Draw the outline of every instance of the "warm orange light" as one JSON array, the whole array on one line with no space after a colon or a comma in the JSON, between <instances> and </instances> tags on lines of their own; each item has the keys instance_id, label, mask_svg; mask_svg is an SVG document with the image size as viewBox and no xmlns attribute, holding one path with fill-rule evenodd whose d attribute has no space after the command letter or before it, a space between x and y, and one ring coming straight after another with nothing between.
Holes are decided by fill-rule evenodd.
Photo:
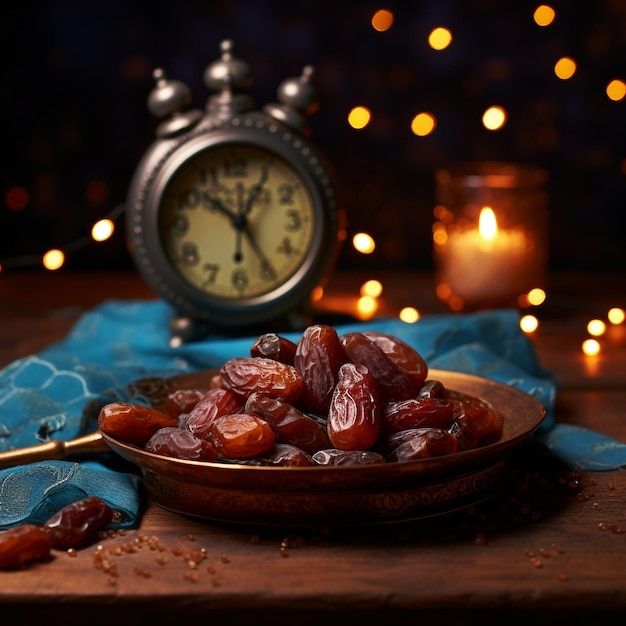
<instances>
[{"instance_id":1,"label":"warm orange light","mask_svg":"<svg viewBox=\"0 0 626 626\"><path fill-rule=\"evenodd\" d=\"M392 26L394 19L393 13L386 9L381 9L376 11L372 18L371 23L373 28L379 32L383 32L387 30Z\"/></svg>"},{"instance_id":2,"label":"warm orange light","mask_svg":"<svg viewBox=\"0 0 626 626\"><path fill-rule=\"evenodd\" d=\"M594 319L589 321L587 325L587 330L589 334L596 337L604 334L606 330L606 324L602 320L598 319Z\"/></svg>"},{"instance_id":3,"label":"warm orange light","mask_svg":"<svg viewBox=\"0 0 626 626\"><path fill-rule=\"evenodd\" d=\"M576 63L572 58L568 57L563 57L557 61L554 67L554 71L557 77L563 80L570 79L575 73L577 68Z\"/></svg>"},{"instance_id":4,"label":"warm orange light","mask_svg":"<svg viewBox=\"0 0 626 626\"><path fill-rule=\"evenodd\" d=\"M433 235L433 242L437 245L445 245L448 239L448 234L446 229L444 225L438 222L433 225L432 229Z\"/></svg>"},{"instance_id":5,"label":"warm orange light","mask_svg":"<svg viewBox=\"0 0 626 626\"><path fill-rule=\"evenodd\" d=\"M95 223L92 228L91 233L92 238L96 241L99 242L105 241L111 237L114 231L115 227L113 221L109 219L102 219Z\"/></svg>"},{"instance_id":6,"label":"warm orange light","mask_svg":"<svg viewBox=\"0 0 626 626\"><path fill-rule=\"evenodd\" d=\"M354 249L363 254L370 254L374 251L375 247L375 242L372 236L363 232L361 232L354 235L352 242Z\"/></svg>"},{"instance_id":7,"label":"warm orange light","mask_svg":"<svg viewBox=\"0 0 626 626\"><path fill-rule=\"evenodd\" d=\"M369 123L371 119L371 112L367 107L363 106L357 106L350 111L348 115L348 122L351 127L358 130L365 128Z\"/></svg>"},{"instance_id":8,"label":"warm orange light","mask_svg":"<svg viewBox=\"0 0 626 626\"><path fill-rule=\"evenodd\" d=\"M436 126L436 118L431 113L424 112L416 114L411 123L411 131L417 136L426 136L433 132Z\"/></svg>"},{"instance_id":9,"label":"warm orange light","mask_svg":"<svg viewBox=\"0 0 626 626\"><path fill-rule=\"evenodd\" d=\"M314 287L311 293L310 299L313 301L317 301L321 300L324 294L324 290L322 286L318 285L319 286Z\"/></svg>"},{"instance_id":10,"label":"warm orange light","mask_svg":"<svg viewBox=\"0 0 626 626\"><path fill-rule=\"evenodd\" d=\"M371 279L362 284L360 291L361 296L369 296L373 298L378 298L382 294L383 288L382 284L379 280Z\"/></svg>"},{"instance_id":11,"label":"warm orange light","mask_svg":"<svg viewBox=\"0 0 626 626\"><path fill-rule=\"evenodd\" d=\"M65 257L64 253L60 250L56 249L51 249L45 253L42 259L42 262L45 268L49 270L56 270L62 267L65 261Z\"/></svg>"},{"instance_id":12,"label":"warm orange light","mask_svg":"<svg viewBox=\"0 0 626 626\"><path fill-rule=\"evenodd\" d=\"M406 323L413 323L417 322L420 318L420 312L416 308L412 307L403 307L399 313L399 319Z\"/></svg>"},{"instance_id":13,"label":"warm orange light","mask_svg":"<svg viewBox=\"0 0 626 626\"><path fill-rule=\"evenodd\" d=\"M539 325L538 319L533 315L523 315L520 320L520 327L523 332L527 333L531 333L536 331Z\"/></svg>"},{"instance_id":14,"label":"warm orange light","mask_svg":"<svg viewBox=\"0 0 626 626\"><path fill-rule=\"evenodd\" d=\"M370 296L362 296L358 299L356 307L358 315L360 319L368 319L372 317L375 313L378 307L378 303L377 299Z\"/></svg>"},{"instance_id":15,"label":"warm orange light","mask_svg":"<svg viewBox=\"0 0 626 626\"><path fill-rule=\"evenodd\" d=\"M428 39L428 43L430 47L436 50L442 50L448 47L452 40L452 36L451 32L447 28L441 27L437 27L430 32Z\"/></svg>"},{"instance_id":16,"label":"warm orange light","mask_svg":"<svg viewBox=\"0 0 626 626\"><path fill-rule=\"evenodd\" d=\"M544 303L546 299L546 294L544 290L540 288L534 288L529 291L527 295L527 300L530 305L534 306L538 306Z\"/></svg>"},{"instance_id":17,"label":"warm orange light","mask_svg":"<svg viewBox=\"0 0 626 626\"><path fill-rule=\"evenodd\" d=\"M615 79L610 81L606 88L606 93L609 98L613 101L619 101L623 100L626 96L626 81L619 79Z\"/></svg>"},{"instance_id":18,"label":"warm orange light","mask_svg":"<svg viewBox=\"0 0 626 626\"><path fill-rule=\"evenodd\" d=\"M497 130L504 126L507 120L507 114L504 108L500 106L490 106L484 113L482 119L483 125L489 130Z\"/></svg>"},{"instance_id":19,"label":"warm orange light","mask_svg":"<svg viewBox=\"0 0 626 626\"><path fill-rule=\"evenodd\" d=\"M607 316L608 319L611 324L620 324L624 322L626 318L626 310L616 307L609 309Z\"/></svg>"},{"instance_id":20,"label":"warm orange light","mask_svg":"<svg viewBox=\"0 0 626 626\"><path fill-rule=\"evenodd\" d=\"M582 344L582 350L585 355L590 356L594 356L599 354L601 348L599 342L595 339L586 339Z\"/></svg>"},{"instance_id":21,"label":"warm orange light","mask_svg":"<svg viewBox=\"0 0 626 626\"><path fill-rule=\"evenodd\" d=\"M498 230L497 222L495 214L492 208L486 206L481 209L479 217L479 232L483 239L489 241L493 240L497 236Z\"/></svg>"},{"instance_id":22,"label":"warm orange light","mask_svg":"<svg viewBox=\"0 0 626 626\"><path fill-rule=\"evenodd\" d=\"M536 24L543 27L550 25L554 20L556 15L555 11L551 6L547 5L540 5L534 10L533 18Z\"/></svg>"}]
</instances>

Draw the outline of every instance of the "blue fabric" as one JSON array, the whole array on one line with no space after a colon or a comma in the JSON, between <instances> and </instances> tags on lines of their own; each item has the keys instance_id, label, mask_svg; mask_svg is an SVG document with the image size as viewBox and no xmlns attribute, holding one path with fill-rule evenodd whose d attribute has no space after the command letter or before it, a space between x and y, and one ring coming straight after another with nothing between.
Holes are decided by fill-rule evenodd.
<instances>
[{"instance_id":1,"label":"blue fabric","mask_svg":"<svg viewBox=\"0 0 626 626\"><path fill-rule=\"evenodd\" d=\"M97 412L86 412L84 407L115 399L129 400L127 384L137 379L152 376L166 376L219 366L228 358L247 355L254 337L237 338L216 336L175 348L169 346L170 334L168 324L173 312L165 302L157 301L108 301L83 315L65 339L34 355L17 360L0 371L0 451L35 445L47 439L69 440L96 429ZM533 396L546 407L547 415L536 436L556 455L577 469L602 470L626 467L626 445L587 430L554 423L554 405L557 381L539 365L532 343L519 328L519 316L516 310L499 310L481 313L425 316L413 325L396 320L380 320L336 326L339 333L369 328L388 332L404 340L420 352L431 368L450 370L478 375L514 386ZM62 504L76 499L76 494L97 495L105 491L111 505L125 512L121 525L134 525L140 514L138 480L134 473L120 470L118 459L106 454L79 464L64 461L44 462L0 470L0 529L21 522L40 519L47 506ZM297 342L299 333L285 335Z\"/></svg>"}]
</instances>

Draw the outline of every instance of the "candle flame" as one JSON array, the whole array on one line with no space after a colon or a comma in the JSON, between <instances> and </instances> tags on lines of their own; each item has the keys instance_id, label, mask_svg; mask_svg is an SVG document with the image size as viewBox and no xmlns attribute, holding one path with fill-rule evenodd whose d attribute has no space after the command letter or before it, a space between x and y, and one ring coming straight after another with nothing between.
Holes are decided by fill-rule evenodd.
<instances>
[{"instance_id":1,"label":"candle flame","mask_svg":"<svg viewBox=\"0 0 626 626\"><path fill-rule=\"evenodd\" d=\"M497 236L498 228L495 214L492 208L486 206L482 208L479 218L479 234L486 240L493 240Z\"/></svg>"}]
</instances>

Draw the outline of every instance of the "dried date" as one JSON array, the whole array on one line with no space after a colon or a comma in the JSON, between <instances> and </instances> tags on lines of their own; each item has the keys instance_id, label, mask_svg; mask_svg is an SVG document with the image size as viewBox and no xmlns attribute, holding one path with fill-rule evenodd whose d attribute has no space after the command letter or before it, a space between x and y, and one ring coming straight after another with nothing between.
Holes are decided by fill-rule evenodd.
<instances>
[{"instance_id":1,"label":"dried date","mask_svg":"<svg viewBox=\"0 0 626 626\"><path fill-rule=\"evenodd\" d=\"M378 463L384 463L385 459L380 453L370 450L350 450L327 449L316 452L312 457L314 462L319 465L330 465L334 466L351 465L360 465Z\"/></svg>"},{"instance_id":2,"label":"dried date","mask_svg":"<svg viewBox=\"0 0 626 626\"><path fill-rule=\"evenodd\" d=\"M178 423L179 427L187 430L199 438L205 438L209 432L210 424L219 417L238 412L242 408L243 402L241 398L231 390L222 388L213 388L206 392L199 401L188 414L181 415Z\"/></svg>"},{"instance_id":3,"label":"dried date","mask_svg":"<svg viewBox=\"0 0 626 626\"><path fill-rule=\"evenodd\" d=\"M303 386L302 376L295 367L264 357L234 357L225 362L220 369L220 379L223 387L228 389L245 398L254 392L264 393L288 402L294 402L300 398Z\"/></svg>"},{"instance_id":4,"label":"dried date","mask_svg":"<svg viewBox=\"0 0 626 626\"><path fill-rule=\"evenodd\" d=\"M21 569L37 561L44 561L50 559L52 546L47 533L39 526L31 524L23 524L0 532L0 570Z\"/></svg>"},{"instance_id":5,"label":"dried date","mask_svg":"<svg viewBox=\"0 0 626 626\"><path fill-rule=\"evenodd\" d=\"M218 460L218 454L211 442L200 438L187 430L177 427L165 427L156 432L148 441L145 446L145 450L149 452L175 458L199 461L208 461L210 462Z\"/></svg>"},{"instance_id":6,"label":"dried date","mask_svg":"<svg viewBox=\"0 0 626 626\"><path fill-rule=\"evenodd\" d=\"M293 445L309 453L313 453L321 448L330 446L330 442L326 428L326 424L309 416L290 404L264 394L254 393L249 396L244 407L244 413L258 416L267 421L275 432L277 442Z\"/></svg>"},{"instance_id":7,"label":"dried date","mask_svg":"<svg viewBox=\"0 0 626 626\"><path fill-rule=\"evenodd\" d=\"M256 339L250 349L250 356L255 357L261 357L273 359L289 365L293 365L297 344L290 340L275 333L265 333Z\"/></svg>"},{"instance_id":8,"label":"dried date","mask_svg":"<svg viewBox=\"0 0 626 626\"><path fill-rule=\"evenodd\" d=\"M304 467L316 465L311 456L303 450L293 445L281 443L276 443L271 450L267 452L252 458L242 460L241 463L246 464L265 466L296 467Z\"/></svg>"},{"instance_id":9,"label":"dried date","mask_svg":"<svg viewBox=\"0 0 626 626\"><path fill-rule=\"evenodd\" d=\"M339 378L334 390L328 414L328 435L334 447L343 450L364 450L375 444L380 434L381 417L380 398L376 381L366 366L352 363L346 363L339 369Z\"/></svg>"},{"instance_id":10,"label":"dried date","mask_svg":"<svg viewBox=\"0 0 626 626\"><path fill-rule=\"evenodd\" d=\"M190 389L179 389L169 393L166 400L165 407L165 411L170 415L176 417L190 412L206 393L206 390L189 388Z\"/></svg>"},{"instance_id":11,"label":"dried date","mask_svg":"<svg viewBox=\"0 0 626 626\"><path fill-rule=\"evenodd\" d=\"M402 369L384 353L382 349L373 341L360 332L352 332L341 335L340 340L350 362L366 366L378 383L381 398L383 402L407 399L415 396L418 391L418 387Z\"/></svg>"},{"instance_id":12,"label":"dried date","mask_svg":"<svg viewBox=\"0 0 626 626\"><path fill-rule=\"evenodd\" d=\"M448 430L437 428L419 428L402 431L390 436L384 443L385 447L390 450L386 455L386 460L394 462L421 459L451 454L457 451L457 440Z\"/></svg>"},{"instance_id":13,"label":"dried date","mask_svg":"<svg viewBox=\"0 0 626 626\"><path fill-rule=\"evenodd\" d=\"M274 432L268 423L259 417L242 413L219 417L212 423L208 437L220 455L228 459L249 458L268 452L274 446L276 438Z\"/></svg>"},{"instance_id":14,"label":"dried date","mask_svg":"<svg viewBox=\"0 0 626 626\"><path fill-rule=\"evenodd\" d=\"M45 522L42 528L46 533L53 548L57 549L82 548L92 543L97 539L99 531L112 522L114 513L113 509L97 496L90 496L67 505Z\"/></svg>"},{"instance_id":15,"label":"dried date","mask_svg":"<svg viewBox=\"0 0 626 626\"><path fill-rule=\"evenodd\" d=\"M457 421L467 420L473 424L476 435L476 445L481 446L487 445L499 440L502 436L503 424L503 420L501 414L494 409L490 404L477 397L450 390L448 396L458 402L459 411L456 417Z\"/></svg>"},{"instance_id":16,"label":"dried date","mask_svg":"<svg viewBox=\"0 0 626 626\"><path fill-rule=\"evenodd\" d=\"M428 374L428 367L426 362L422 356L411 346L397 337L380 331L368 330L363 332L363 335L373 341L413 382L416 387L422 386L426 379Z\"/></svg>"},{"instance_id":17,"label":"dried date","mask_svg":"<svg viewBox=\"0 0 626 626\"><path fill-rule=\"evenodd\" d=\"M384 435L412 428L432 427L449 428L455 416L455 402L449 399L435 398L423 396L400 401L388 403L384 408L382 414L381 431Z\"/></svg>"},{"instance_id":18,"label":"dried date","mask_svg":"<svg viewBox=\"0 0 626 626\"><path fill-rule=\"evenodd\" d=\"M153 408L124 402L114 402L106 405L100 410L98 418L98 426L101 431L116 437L126 442L143 447L153 434L164 426L178 426L178 418L169 415Z\"/></svg>"},{"instance_id":19,"label":"dried date","mask_svg":"<svg viewBox=\"0 0 626 626\"><path fill-rule=\"evenodd\" d=\"M339 368L346 360L346 355L335 329L331 326L318 324L306 328L298 342L293 364L301 374L303 381L302 402L309 411L322 415L327 415L334 387L337 381Z\"/></svg>"}]
</instances>

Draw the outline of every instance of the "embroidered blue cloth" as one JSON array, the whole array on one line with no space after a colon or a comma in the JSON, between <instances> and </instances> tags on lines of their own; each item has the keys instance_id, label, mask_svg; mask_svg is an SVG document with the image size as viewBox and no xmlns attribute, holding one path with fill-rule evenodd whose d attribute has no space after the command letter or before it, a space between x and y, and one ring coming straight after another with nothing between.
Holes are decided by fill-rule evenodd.
<instances>
[{"instance_id":1,"label":"embroidered blue cloth","mask_svg":"<svg viewBox=\"0 0 626 626\"><path fill-rule=\"evenodd\" d=\"M0 371L0 451L35 445L49 439L69 440L98 428L94 417L84 410L91 403L129 399L127 385L138 378L173 375L218 366L228 358L248 355L254 337L237 338L214 336L175 348L170 346L169 321L173 312L163 301L121 301L111 300L82 315L66 338L34 355L17 360ZM536 435L552 452L574 469L603 470L626 467L626 445L585 429L554 423L554 403L558 381L539 364L532 344L519 328L519 316L516 310L499 310L481 313L425 316L413 325L387 319L336 326L339 333L368 328L391 333L417 348L431 368L475 374L514 386L532 395L546 407L547 415ZM38 523L65 504L87 495L98 495L124 514L119 526L132 526L140 516L139 479L112 454L95 457L85 462L53 461L41 462L0 470L0 529L26 522ZM297 341L299 334L287 333L287 337Z\"/></svg>"}]
</instances>

